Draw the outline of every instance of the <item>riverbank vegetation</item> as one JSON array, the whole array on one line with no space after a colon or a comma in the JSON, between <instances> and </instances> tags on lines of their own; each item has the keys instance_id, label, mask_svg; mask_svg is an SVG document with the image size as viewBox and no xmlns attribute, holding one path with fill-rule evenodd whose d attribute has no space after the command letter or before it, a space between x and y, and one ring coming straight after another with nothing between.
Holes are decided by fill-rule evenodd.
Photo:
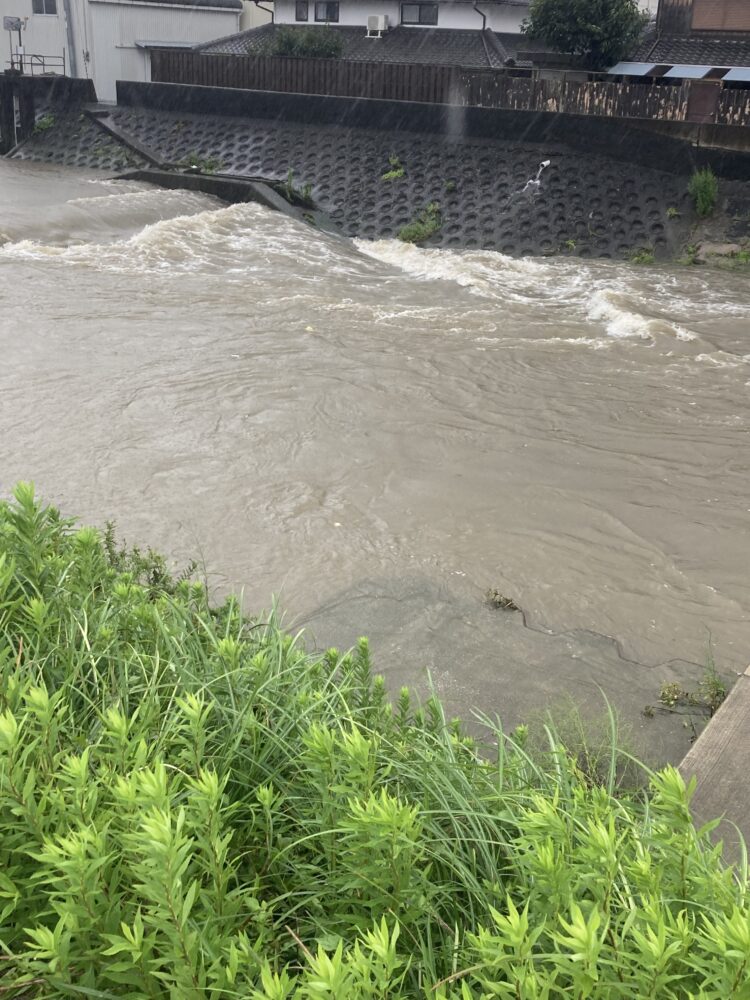
<instances>
[{"instance_id":1,"label":"riverbank vegetation","mask_svg":"<svg viewBox=\"0 0 750 1000\"><path fill-rule=\"evenodd\" d=\"M202 584L169 574L163 558L117 547L111 534L74 526L22 485L0 513L0 989L12 997L226 998L434 998L440 1000L591 998L738 998L747 996L750 967L750 914L743 871L738 878L689 818L690 791L674 768L650 774L648 792L622 790L616 753L599 775L581 768L549 729L547 749L531 753L522 728L511 738L487 718L480 746L446 718L437 699L418 708L406 690L390 703L382 680L371 674L366 640L351 653L312 655L271 616L245 618L234 598L213 609Z\"/></svg>"},{"instance_id":2,"label":"riverbank vegetation","mask_svg":"<svg viewBox=\"0 0 750 1000\"><path fill-rule=\"evenodd\" d=\"M693 172L688 185L688 192L693 200L696 212L699 217L704 218L713 213L718 200L718 180L710 166Z\"/></svg>"},{"instance_id":3,"label":"riverbank vegetation","mask_svg":"<svg viewBox=\"0 0 750 1000\"><path fill-rule=\"evenodd\" d=\"M414 219L399 230L397 236L400 241L411 243L423 243L442 228L442 216L439 203L431 202L424 209L420 211Z\"/></svg>"}]
</instances>

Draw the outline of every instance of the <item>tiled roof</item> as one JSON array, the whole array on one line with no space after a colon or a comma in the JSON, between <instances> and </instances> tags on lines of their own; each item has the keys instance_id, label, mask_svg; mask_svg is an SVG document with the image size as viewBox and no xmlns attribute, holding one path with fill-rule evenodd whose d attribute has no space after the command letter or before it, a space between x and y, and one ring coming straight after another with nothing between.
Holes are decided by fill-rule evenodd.
<instances>
[{"instance_id":1,"label":"tiled roof","mask_svg":"<svg viewBox=\"0 0 750 1000\"><path fill-rule=\"evenodd\" d=\"M344 44L342 58L347 60L403 63L422 63L478 67L501 67L504 63L504 46L483 38L482 30L465 30L395 27L385 32L381 38L367 38L365 26L343 27L330 25L325 30L335 31L342 37ZM207 53L246 54L262 52L274 33L281 25L269 24L197 46L198 50ZM296 29L295 25L282 25L286 28Z\"/></svg>"},{"instance_id":2,"label":"tiled roof","mask_svg":"<svg viewBox=\"0 0 750 1000\"><path fill-rule=\"evenodd\" d=\"M696 65L706 65L718 67L750 66L750 36L732 38L717 36L691 35L693 36L663 36L642 44L631 56L631 60L673 65L683 64Z\"/></svg>"}]
</instances>

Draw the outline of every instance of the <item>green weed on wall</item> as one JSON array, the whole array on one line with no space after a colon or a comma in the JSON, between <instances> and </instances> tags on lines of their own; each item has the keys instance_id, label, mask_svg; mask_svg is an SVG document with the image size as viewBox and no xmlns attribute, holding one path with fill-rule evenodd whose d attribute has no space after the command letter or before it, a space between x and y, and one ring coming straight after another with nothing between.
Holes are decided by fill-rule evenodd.
<instances>
[{"instance_id":1,"label":"green weed on wall","mask_svg":"<svg viewBox=\"0 0 750 1000\"><path fill-rule=\"evenodd\" d=\"M311 655L271 617L244 618L235 599L213 610L201 584L171 576L160 556L117 548L111 535L75 526L21 485L0 514L0 990L16 997L242 998L435 998L439 1000L574 998L741 998L750 990L750 917L743 873L733 873L690 821L686 786L673 768L650 776L649 794L617 792L617 757L599 779L580 770L549 731L549 753L534 756L488 721L483 752L445 717L437 699L418 709L406 690L390 705L382 679L372 677L366 640L350 654Z\"/></svg>"}]
</instances>

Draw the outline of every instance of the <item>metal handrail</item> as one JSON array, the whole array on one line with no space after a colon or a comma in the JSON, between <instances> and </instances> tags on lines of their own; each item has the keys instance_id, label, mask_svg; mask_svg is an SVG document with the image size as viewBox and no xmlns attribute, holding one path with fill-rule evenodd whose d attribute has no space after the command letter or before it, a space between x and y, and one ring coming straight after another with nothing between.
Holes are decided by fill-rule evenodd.
<instances>
[{"instance_id":1,"label":"metal handrail","mask_svg":"<svg viewBox=\"0 0 750 1000\"><path fill-rule=\"evenodd\" d=\"M64 50L61 56L54 56L29 53L14 56L8 64L9 68L31 76L44 75L66 75L66 61Z\"/></svg>"}]
</instances>

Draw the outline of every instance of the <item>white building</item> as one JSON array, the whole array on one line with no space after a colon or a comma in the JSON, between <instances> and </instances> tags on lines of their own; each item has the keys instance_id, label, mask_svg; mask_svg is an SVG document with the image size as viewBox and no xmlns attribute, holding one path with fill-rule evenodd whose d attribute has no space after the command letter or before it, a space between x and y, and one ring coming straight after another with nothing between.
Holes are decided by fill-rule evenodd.
<instances>
[{"instance_id":1,"label":"white building","mask_svg":"<svg viewBox=\"0 0 750 1000\"><path fill-rule=\"evenodd\" d=\"M191 47L202 42L239 31L244 0L0 0L0 16L18 18L22 21L21 42L24 71L30 73L55 72L92 79L99 99L107 102L115 99L115 80L120 79L143 81L150 79L149 47ZM8 67L12 53L17 61L18 34L5 32L4 68Z\"/></svg>"},{"instance_id":2,"label":"white building","mask_svg":"<svg viewBox=\"0 0 750 1000\"><path fill-rule=\"evenodd\" d=\"M348 26L366 26L370 15L386 15L388 27L395 27L399 25L447 29L476 30L486 27L495 32L518 33L521 23L528 14L528 0L446 0L403 2L399 0L275 0L275 24L327 23Z\"/></svg>"},{"instance_id":3,"label":"white building","mask_svg":"<svg viewBox=\"0 0 750 1000\"><path fill-rule=\"evenodd\" d=\"M530 0L427 0L416 0L412 2L400 0L276 0L274 21L278 24L329 23L344 26L366 26L371 15L386 15L388 26L437 27L443 29L476 30L485 27L496 33L518 34L522 23L528 15ZM655 15L659 0L638 0L640 8Z\"/></svg>"}]
</instances>

